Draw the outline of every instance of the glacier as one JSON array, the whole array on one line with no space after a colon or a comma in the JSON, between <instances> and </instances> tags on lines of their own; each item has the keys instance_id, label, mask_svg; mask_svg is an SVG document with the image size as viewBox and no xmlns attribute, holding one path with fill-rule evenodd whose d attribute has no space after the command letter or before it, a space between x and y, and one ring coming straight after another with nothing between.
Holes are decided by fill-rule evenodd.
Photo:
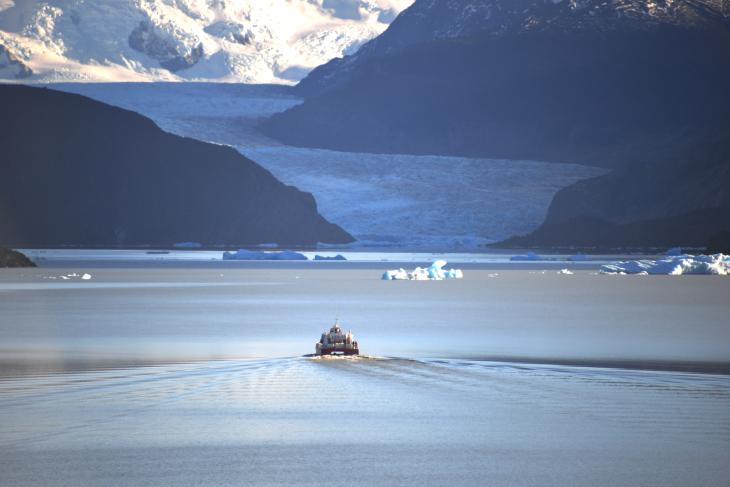
<instances>
[{"instance_id":1,"label":"glacier","mask_svg":"<svg viewBox=\"0 0 730 487\"><path fill-rule=\"evenodd\" d=\"M257 122L263 118L297 105L302 101L283 86L206 83L128 83L124 84L58 83L49 87L83 95L148 116L164 130L179 135L232 146L273 173L279 180L314 194L320 214L344 228L358 240L354 247L444 250L476 250L487 244L515 235L529 233L541 224L554 194L562 188L579 180L604 174L604 169L580 165L529 161L393 154L362 154L285 146L262 135L256 129Z\"/></svg>"},{"instance_id":2,"label":"glacier","mask_svg":"<svg viewBox=\"0 0 730 487\"><path fill-rule=\"evenodd\" d=\"M297 252L287 250L275 252L253 251L245 249L240 249L234 252L228 251L223 253L222 258L224 260L285 260L289 261L296 260L308 260L306 256Z\"/></svg>"},{"instance_id":3,"label":"glacier","mask_svg":"<svg viewBox=\"0 0 730 487\"><path fill-rule=\"evenodd\" d=\"M675 255L668 255L664 258L656 260L647 259L641 260L620 261L601 266L600 273L605 274L671 275L695 274L716 275L730 275L730 257L720 253L711 255L693 255L689 254Z\"/></svg>"},{"instance_id":4,"label":"glacier","mask_svg":"<svg viewBox=\"0 0 730 487\"><path fill-rule=\"evenodd\" d=\"M298 81L312 69L334 58L355 52L362 44L383 32L398 14L414 0L216 0L212 1L184 0L1 0L0 5L0 46L25 66L34 81L208 81L258 83L292 83ZM0 70L0 76L12 78L16 74Z\"/></svg>"},{"instance_id":5,"label":"glacier","mask_svg":"<svg viewBox=\"0 0 730 487\"><path fill-rule=\"evenodd\" d=\"M534 252L531 251L526 254L522 255L516 255L511 257L510 260L513 261L537 261L544 260L544 257L543 257L539 255Z\"/></svg>"}]
</instances>

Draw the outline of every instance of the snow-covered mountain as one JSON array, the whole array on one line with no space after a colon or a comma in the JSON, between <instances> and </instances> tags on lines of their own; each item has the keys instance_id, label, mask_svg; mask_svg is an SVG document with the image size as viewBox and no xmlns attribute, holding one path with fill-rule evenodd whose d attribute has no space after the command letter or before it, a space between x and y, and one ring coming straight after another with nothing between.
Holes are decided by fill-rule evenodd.
<instances>
[{"instance_id":1,"label":"snow-covered mountain","mask_svg":"<svg viewBox=\"0 0 730 487\"><path fill-rule=\"evenodd\" d=\"M399 12L411 4L414 0L0 0L0 79L29 79L35 81L92 81L199 80L262 83L277 82L290 83L300 79L313 68L333 58L353 53L365 42L382 33Z\"/></svg>"}]
</instances>

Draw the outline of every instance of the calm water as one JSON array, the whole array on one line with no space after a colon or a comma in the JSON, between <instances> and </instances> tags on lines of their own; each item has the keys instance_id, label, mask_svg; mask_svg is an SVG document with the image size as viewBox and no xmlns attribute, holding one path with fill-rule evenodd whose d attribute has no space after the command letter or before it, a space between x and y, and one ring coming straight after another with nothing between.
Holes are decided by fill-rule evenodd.
<instances>
[{"instance_id":1,"label":"calm water","mask_svg":"<svg viewBox=\"0 0 730 487\"><path fill-rule=\"evenodd\" d=\"M600 276L589 268L560 276L552 269L469 268L464 280L433 282L380 282L381 266L372 265L163 267L146 264L106 267L57 263L47 268L0 271L0 464L4 485L262 485L342 483L361 485L694 485L724 486L730 474L730 376L697 372L725 371L730 360L729 279L710 276ZM336 315L356 333L366 358L325 360L302 357ZM91 280L59 276L87 272ZM568 361L602 367L566 366ZM646 368L676 368L672 371L642 370Z\"/></svg>"}]
</instances>

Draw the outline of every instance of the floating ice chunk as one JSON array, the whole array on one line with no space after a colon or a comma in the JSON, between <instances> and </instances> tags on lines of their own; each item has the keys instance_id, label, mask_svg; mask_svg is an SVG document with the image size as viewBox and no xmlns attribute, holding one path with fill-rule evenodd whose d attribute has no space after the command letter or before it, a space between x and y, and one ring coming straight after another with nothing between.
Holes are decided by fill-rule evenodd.
<instances>
[{"instance_id":1,"label":"floating ice chunk","mask_svg":"<svg viewBox=\"0 0 730 487\"><path fill-rule=\"evenodd\" d=\"M670 256L678 256L682 255L682 251L681 247L674 247L667 250L665 255Z\"/></svg>"},{"instance_id":2,"label":"floating ice chunk","mask_svg":"<svg viewBox=\"0 0 730 487\"><path fill-rule=\"evenodd\" d=\"M730 274L730 259L723 254L705 255L692 255L684 254L676 256L668 256L664 259L654 260L649 259L632 261L621 261L601 266L601 272L603 274L660 274L667 275L700 274L725 275Z\"/></svg>"},{"instance_id":3,"label":"floating ice chunk","mask_svg":"<svg viewBox=\"0 0 730 487\"><path fill-rule=\"evenodd\" d=\"M510 260L513 261L535 261L544 260L543 257L531 251L524 255L516 255L511 257Z\"/></svg>"},{"instance_id":4,"label":"floating ice chunk","mask_svg":"<svg viewBox=\"0 0 730 487\"><path fill-rule=\"evenodd\" d=\"M558 274L569 275L573 275L574 273L568 269L566 268L564 268L557 272Z\"/></svg>"},{"instance_id":5,"label":"floating ice chunk","mask_svg":"<svg viewBox=\"0 0 730 487\"><path fill-rule=\"evenodd\" d=\"M93 277L90 274L86 273L84 273L81 277L82 280L89 280Z\"/></svg>"},{"instance_id":6,"label":"floating ice chunk","mask_svg":"<svg viewBox=\"0 0 730 487\"><path fill-rule=\"evenodd\" d=\"M395 270L389 270L384 273L382 277L383 280L406 280L410 279L408 272L402 268Z\"/></svg>"},{"instance_id":7,"label":"floating ice chunk","mask_svg":"<svg viewBox=\"0 0 730 487\"><path fill-rule=\"evenodd\" d=\"M431 266L427 269L429 279L436 280L442 280L446 277L443 268L446 264L446 260L438 260L433 262Z\"/></svg>"},{"instance_id":8,"label":"floating ice chunk","mask_svg":"<svg viewBox=\"0 0 730 487\"><path fill-rule=\"evenodd\" d=\"M313 260L318 261L343 261L347 260L343 255L339 254L338 254L334 256L327 256L315 255Z\"/></svg>"},{"instance_id":9,"label":"floating ice chunk","mask_svg":"<svg viewBox=\"0 0 730 487\"><path fill-rule=\"evenodd\" d=\"M463 271L460 269L452 269L454 268L447 270L446 276L447 278L454 279L458 279L463 278Z\"/></svg>"},{"instance_id":10,"label":"floating ice chunk","mask_svg":"<svg viewBox=\"0 0 730 487\"><path fill-rule=\"evenodd\" d=\"M308 260L306 256L300 253L286 250L279 252L251 251L244 249L240 249L235 252L224 252L222 258L224 260Z\"/></svg>"},{"instance_id":11,"label":"floating ice chunk","mask_svg":"<svg viewBox=\"0 0 730 487\"><path fill-rule=\"evenodd\" d=\"M417 267L410 273L403 269L385 271L382 277L383 280L432 280L455 279L463 278L463 271L459 269L451 269L445 270L446 261L442 260L437 260L432 265L427 268Z\"/></svg>"},{"instance_id":12,"label":"floating ice chunk","mask_svg":"<svg viewBox=\"0 0 730 487\"><path fill-rule=\"evenodd\" d=\"M416 267L413 272L408 275L411 280L428 280L432 279L430 269L420 268L422 267Z\"/></svg>"}]
</instances>

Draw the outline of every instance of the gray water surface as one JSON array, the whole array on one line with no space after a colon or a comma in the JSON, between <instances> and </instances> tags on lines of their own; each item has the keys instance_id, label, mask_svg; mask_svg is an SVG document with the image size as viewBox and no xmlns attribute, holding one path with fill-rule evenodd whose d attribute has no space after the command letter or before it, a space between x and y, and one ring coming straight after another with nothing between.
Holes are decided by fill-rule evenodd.
<instances>
[{"instance_id":1,"label":"gray water surface","mask_svg":"<svg viewBox=\"0 0 730 487\"><path fill-rule=\"evenodd\" d=\"M728 315L729 278L713 276L607 276L579 268L574 275L558 275L555 268L467 269L464 280L383 282L377 264L332 266L161 267L150 264L112 267L53 266L0 271L0 469L4 485L318 485L325 483L362 485L725 486L730 474L730 375L708 373L725 368L730 359ZM365 356L354 359L319 359L303 357L336 316L355 332ZM93 277L62 280L58 276L85 273Z\"/></svg>"}]
</instances>

